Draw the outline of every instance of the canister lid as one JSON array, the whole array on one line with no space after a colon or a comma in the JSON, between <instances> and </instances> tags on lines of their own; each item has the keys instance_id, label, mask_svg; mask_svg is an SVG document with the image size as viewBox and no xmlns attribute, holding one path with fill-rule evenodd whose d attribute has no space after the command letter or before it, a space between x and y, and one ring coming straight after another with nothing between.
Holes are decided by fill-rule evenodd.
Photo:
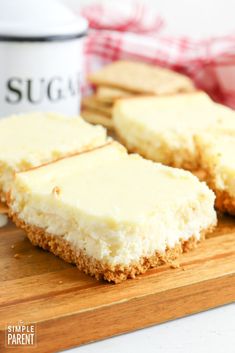
<instances>
[{"instance_id":1,"label":"canister lid","mask_svg":"<svg viewBox=\"0 0 235 353\"><path fill-rule=\"evenodd\" d=\"M0 0L0 40L33 41L63 40L76 38L84 36L87 32L88 26L86 19L74 13L67 7L58 1L54 0Z\"/></svg>"}]
</instances>

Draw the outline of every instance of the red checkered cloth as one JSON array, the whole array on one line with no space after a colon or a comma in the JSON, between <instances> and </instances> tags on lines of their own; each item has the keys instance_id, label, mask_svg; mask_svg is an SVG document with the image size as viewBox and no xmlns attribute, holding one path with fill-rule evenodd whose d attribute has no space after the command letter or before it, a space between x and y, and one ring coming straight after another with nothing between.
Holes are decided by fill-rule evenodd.
<instances>
[{"instance_id":1,"label":"red checkered cloth","mask_svg":"<svg viewBox=\"0 0 235 353\"><path fill-rule=\"evenodd\" d=\"M82 15L87 18L90 25L90 31L85 43L85 63L86 73L94 72L104 65L116 60L125 59L132 59L167 67L190 76L194 81L198 88L202 89L208 92L211 96L215 100L235 108L235 34L224 36L197 40L186 37L173 37L165 34L162 30L166 25L162 18L151 12L141 3L126 2L119 7L97 4L89 5L82 10Z\"/></svg>"}]
</instances>

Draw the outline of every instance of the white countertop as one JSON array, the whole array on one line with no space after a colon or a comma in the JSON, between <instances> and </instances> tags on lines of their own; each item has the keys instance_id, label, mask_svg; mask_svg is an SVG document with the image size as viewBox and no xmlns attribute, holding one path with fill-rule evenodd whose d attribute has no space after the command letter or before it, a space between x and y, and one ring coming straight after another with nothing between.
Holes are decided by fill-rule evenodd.
<instances>
[{"instance_id":1,"label":"white countertop","mask_svg":"<svg viewBox=\"0 0 235 353\"><path fill-rule=\"evenodd\" d=\"M140 330L101 341L89 344L66 351L66 353L157 353L235 353L235 304L231 304L225 306L165 323Z\"/></svg>"},{"instance_id":2,"label":"white countertop","mask_svg":"<svg viewBox=\"0 0 235 353\"><path fill-rule=\"evenodd\" d=\"M71 349L62 351L65 353L235 353L235 303L233 303L192 315L160 324L154 326L95 342ZM77 331L80 331L79 320L77 323ZM220 295L219 290L212 295ZM52 340L57 338L51 337ZM103 330L100 326L99 330ZM66 345L69 345L69 340ZM13 348L12 353L15 353Z\"/></svg>"}]
</instances>

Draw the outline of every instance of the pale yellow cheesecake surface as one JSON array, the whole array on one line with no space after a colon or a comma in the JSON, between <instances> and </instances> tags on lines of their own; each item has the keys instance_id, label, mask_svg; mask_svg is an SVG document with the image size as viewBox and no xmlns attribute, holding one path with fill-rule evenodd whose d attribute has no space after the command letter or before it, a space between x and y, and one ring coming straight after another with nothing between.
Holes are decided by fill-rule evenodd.
<instances>
[{"instance_id":1,"label":"pale yellow cheesecake surface","mask_svg":"<svg viewBox=\"0 0 235 353\"><path fill-rule=\"evenodd\" d=\"M20 171L46 163L68 155L92 149L98 146L105 144L107 139L105 129L100 126L92 126L79 117L69 117L51 113L29 113L0 119L0 193L4 200L5 195L9 190L12 180L14 172Z\"/></svg>"},{"instance_id":2,"label":"pale yellow cheesecake surface","mask_svg":"<svg viewBox=\"0 0 235 353\"><path fill-rule=\"evenodd\" d=\"M164 97L146 97L126 99L121 100L115 104L113 115L114 125L117 132L122 141L130 151L135 151L152 160L166 164L187 169L194 170L198 168L199 156L197 146L195 143L195 137L208 130L224 130L233 129L235 132L235 113L230 109L214 103L204 92L195 92L193 93L181 94Z\"/></svg>"},{"instance_id":3,"label":"pale yellow cheesecake surface","mask_svg":"<svg viewBox=\"0 0 235 353\"><path fill-rule=\"evenodd\" d=\"M113 142L103 147L86 153L61 160L36 169L16 174L12 191L10 204L11 212L26 224L33 225L67 241L77 250L81 249L90 257L110 266L118 265L125 266L140 261L141 257L148 257L153 255L156 251L164 253L167 248L172 248L181 241L187 240L191 237L200 238L200 234L216 224L216 214L214 210L214 193L189 172L164 166L144 159L137 155L128 155L125 149L118 143Z\"/></svg>"}]
</instances>

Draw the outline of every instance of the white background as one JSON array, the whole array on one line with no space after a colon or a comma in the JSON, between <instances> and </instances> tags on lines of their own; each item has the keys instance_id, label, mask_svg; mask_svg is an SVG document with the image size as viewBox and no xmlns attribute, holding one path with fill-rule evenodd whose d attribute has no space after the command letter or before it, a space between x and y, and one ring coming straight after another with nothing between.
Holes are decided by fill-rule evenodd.
<instances>
[{"instance_id":1,"label":"white background","mask_svg":"<svg viewBox=\"0 0 235 353\"><path fill-rule=\"evenodd\" d=\"M79 347L67 352L71 353L152 353L235 353L235 304L229 305L173 321L109 339ZM205 38L211 35L215 36L225 34L229 32L235 32L235 0L149 0L144 2L153 8L158 10L167 23L166 31L169 33L189 35L193 37ZM76 10L78 6L91 3L94 0L61 0ZM110 2L110 0L99 0L103 2Z\"/></svg>"},{"instance_id":2,"label":"white background","mask_svg":"<svg viewBox=\"0 0 235 353\"><path fill-rule=\"evenodd\" d=\"M215 36L217 35L228 34L228 32L235 32L235 0L133 0L145 3L149 7L156 11L163 17L166 22L167 32L177 35L179 34L184 35L204 38L211 35ZM76 10L81 6L95 2L104 3L125 6L125 4L132 0L60 0Z\"/></svg>"}]
</instances>

